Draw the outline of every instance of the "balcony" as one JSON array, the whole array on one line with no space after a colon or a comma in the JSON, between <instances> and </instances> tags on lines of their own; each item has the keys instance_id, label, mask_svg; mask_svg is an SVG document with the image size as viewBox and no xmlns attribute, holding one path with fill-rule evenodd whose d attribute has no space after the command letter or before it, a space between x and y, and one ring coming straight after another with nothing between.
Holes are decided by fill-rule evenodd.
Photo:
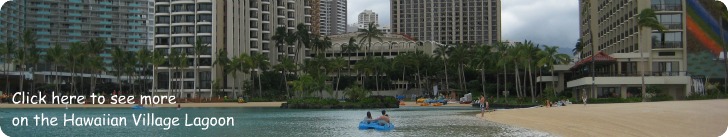
<instances>
[{"instance_id":1,"label":"balcony","mask_svg":"<svg viewBox=\"0 0 728 137\"><path fill-rule=\"evenodd\" d=\"M133 10L129 10L129 12L134 13L141 13L141 10L135 9Z\"/></svg>"},{"instance_id":2,"label":"balcony","mask_svg":"<svg viewBox=\"0 0 728 137\"><path fill-rule=\"evenodd\" d=\"M42 17L40 18L36 18L36 21L51 21L49 20L51 19Z\"/></svg>"},{"instance_id":3,"label":"balcony","mask_svg":"<svg viewBox=\"0 0 728 137\"><path fill-rule=\"evenodd\" d=\"M78 10L83 10L83 8L78 6L69 6L69 9Z\"/></svg>"},{"instance_id":4,"label":"balcony","mask_svg":"<svg viewBox=\"0 0 728 137\"><path fill-rule=\"evenodd\" d=\"M49 15L50 15L50 12L48 11L39 11L37 12L36 13L36 14Z\"/></svg>"},{"instance_id":5,"label":"balcony","mask_svg":"<svg viewBox=\"0 0 728 137\"><path fill-rule=\"evenodd\" d=\"M108 21L100 21L99 24L104 24L109 25L113 23L109 21Z\"/></svg>"},{"instance_id":6,"label":"balcony","mask_svg":"<svg viewBox=\"0 0 728 137\"><path fill-rule=\"evenodd\" d=\"M98 30L107 31L112 31L112 28L101 28Z\"/></svg>"},{"instance_id":7,"label":"balcony","mask_svg":"<svg viewBox=\"0 0 728 137\"><path fill-rule=\"evenodd\" d=\"M48 24L37 24L36 27L41 28L50 28L50 25Z\"/></svg>"},{"instance_id":8,"label":"balcony","mask_svg":"<svg viewBox=\"0 0 728 137\"><path fill-rule=\"evenodd\" d=\"M112 5L112 3L110 2L101 2L98 4L105 5Z\"/></svg>"},{"instance_id":9,"label":"balcony","mask_svg":"<svg viewBox=\"0 0 728 137\"><path fill-rule=\"evenodd\" d=\"M38 4L37 7L48 8L50 8L50 5L44 4Z\"/></svg>"},{"instance_id":10,"label":"balcony","mask_svg":"<svg viewBox=\"0 0 728 137\"><path fill-rule=\"evenodd\" d=\"M110 8L100 8L99 11L112 11L112 9Z\"/></svg>"},{"instance_id":11,"label":"balcony","mask_svg":"<svg viewBox=\"0 0 728 137\"><path fill-rule=\"evenodd\" d=\"M641 76L641 72L637 71L638 72L623 72L619 73L615 71L613 72L604 72L600 71L595 73L595 77L639 77ZM686 76L688 75L686 71L645 71L645 76ZM589 78L593 75L592 74L588 72L578 73L574 73L573 78L585 78L585 77Z\"/></svg>"},{"instance_id":12,"label":"balcony","mask_svg":"<svg viewBox=\"0 0 728 137\"><path fill-rule=\"evenodd\" d=\"M111 35L109 34L101 34L98 36L103 37L111 37Z\"/></svg>"},{"instance_id":13,"label":"balcony","mask_svg":"<svg viewBox=\"0 0 728 137\"><path fill-rule=\"evenodd\" d=\"M653 4L652 7L653 10L656 11L682 11L682 5L678 4Z\"/></svg>"},{"instance_id":14,"label":"balcony","mask_svg":"<svg viewBox=\"0 0 728 137\"><path fill-rule=\"evenodd\" d=\"M112 15L99 15L99 17L104 18L112 18Z\"/></svg>"},{"instance_id":15,"label":"balcony","mask_svg":"<svg viewBox=\"0 0 728 137\"><path fill-rule=\"evenodd\" d=\"M67 15L71 16L81 16L81 14L77 13L71 13Z\"/></svg>"},{"instance_id":16,"label":"balcony","mask_svg":"<svg viewBox=\"0 0 728 137\"><path fill-rule=\"evenodd\" d=\"M69 29L81 29L81 26L69 26Z\"/></svg>"},{"instance_id":17,"label":"balcony","mask_svg":"<svg viewBox=\"0 0 728 137\"><path fill-rule=\"evenodd\" d=\"M81 36L81 33L77 32L69 32L68 35L73 36Z\"/></svg>"},{"instance_id":18,"label":"balcony","mask_svg":"<svg viewBox=\"0 0 728 137\"><path fill-rule=\"evenodd\" d=\"M69 20L68 21L68 22L77 23L81 23L81 20L75 19L71 19Z\"/></svg>"},{"instance_id":19,"label":"balcony","mask_svg":"<svg viewBox=\"0 0 728 137\"><path fill-rule=\"evenodd\" d=\"M655 49L675 48L683 48L683 45L682 41L665 41L663 45L661 41L653 41L652 48Z\"/></svg>"},{"instance_id":20,"label":"balcony","mask_svg":"<svg viewBox=\"0 0 728 137\"><path fill-rule=\"evenodd\" d=\"M48 35L51 33L47 31L39 31L37 32L36 33L36 34L43 35Z\"/></svg>"},{"instance_id":21,"label":"balcony","mask_svg":"<svg viewBox=\"0 0 728 137\"><path fill-rule=\"evenodd\" d=\"M74 3L82 3L82 0L68 0L69 2Z\"/></svg>"}]
</instances>

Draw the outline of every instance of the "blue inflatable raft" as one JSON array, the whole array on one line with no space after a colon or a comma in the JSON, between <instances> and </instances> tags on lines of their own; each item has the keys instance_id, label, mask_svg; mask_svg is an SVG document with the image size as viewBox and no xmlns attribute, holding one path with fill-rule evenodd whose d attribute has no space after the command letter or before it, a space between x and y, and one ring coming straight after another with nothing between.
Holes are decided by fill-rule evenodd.
<instances>
[{"instance_id":1,"label":"blue inflatable raft","mask_svg":"<svg viewBox=\"0 0 728 137\"><path fill-rule=\"evenodd\" d=\"M390 123L388 123L384 125L380 125L377 121L373 121L369 122L366 120L364 120L359 123L359 129L368 129L385 130L390 130L394 129L394 125Z\"/></svg>"},{"instance_id":2,"label":"blue inflatable raft","mask_svg":"<svg viewBox=\"0 0 728 137\"><path fill-rule=\"evenodd\" d=\"M140 109L144 109L144 107L139 105L134 105L136 106L132 106L132 109L136 109L134 110Z\"/></svg>"}]
</instances>

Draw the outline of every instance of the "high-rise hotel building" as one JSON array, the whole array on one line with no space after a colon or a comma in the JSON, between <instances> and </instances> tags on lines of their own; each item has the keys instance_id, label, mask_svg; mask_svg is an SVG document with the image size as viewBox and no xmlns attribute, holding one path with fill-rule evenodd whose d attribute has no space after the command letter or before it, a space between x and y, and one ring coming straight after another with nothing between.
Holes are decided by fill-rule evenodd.
<instances>
[{"instance_id":1,"label":"high-rise hotel building","mask_svg":"<svg viewBox=\"0 0 728 137\"><path fill-rule=\"evenodd\" d=\"M250 74L236 73L224 74L222 68L214 64L218 52L226 52L229 58L243 54L251 55L260 54L267 56L272 66L277 64L279 59L286 58L304 60L307 50L297 54L295 45L289 45L277 47L272 37L277 27L285 27L291 32L295 32L297 24L302 23L311 26L311 4L309 0L155 0L155 35L154 50L169 54L174 50L180 53L187 53L188 67L177 70L168 63L159 67L155 75L155 84L159 89L156 94L165 94L172 89L177 95L181 86L182 98L191 97L209 97L213 80L219 80L224 83L222 88L229 89L242 85L233 80L233 75L239 79L248 78ZM202 54L199 60L199 73L195 73L194 64L195 60L193 46L197 39L201 40L204 45L208 47L209 52ZM237 91L229 95L241 95Z\"/></svg>"},{"instance_id":2,"label":"high-rise hotel building","mask_svg":"<svg viewBox=\"0 0 728 137\"><path fill-rule=\"evenodd\" d=\"M677 99L681 99L687 96L695 94L704 94L706 90L706 80L722 83L725 78L724 51L726 28L723 23L727 19L721 18L720 2L713 0L612 0L608 1L598 0L579 0L580 11L580 37L584 45L580 60L568 68L569 76L563 77L565 81L557 89L570 89L579 95L586 94L590 97L641 97L642 71L645 75L644 82L649 87L656 88ZM663 40L662 33L647 27L641 27L638 23L638 16L643 9L654 9L658 21L666 28Z\"/></svg>"},{"instance_id":3,"label":"high-rise hotel building","mask_svg":"<svg viewBox=\"0 0 728 137\"><path fill-rule=\"evenodd\" d=\"M126 51L137 51L143 48L151 48L149 33L152 26L148 22L151 17L149 13L153 1L145 0L15 0L6 2L0 11L0 42L14 41L16 46L21 44L20 37L24 30L32 30L35 34L36 41L35 46L40 50L36 53L28 53L46 56L46 50L56 45L66 46L76 42L85 42L93 38L103 38L106 42L106 49L100 54L106 64L106 70L112 70L111 64L111 47L119 47ZM34 82L56 83L71 82L66 80L71 73L55 73L63 78L59 81L52 82L49 78L51 69L47 66L41 65L37 68L32 68L32 72L35 77L43 79ZM107 73L103 73L99 78L106 81L117 80ZM83 74L79 76L89 78L91 74ZM30 67L26 67L26 73L30 73ZM67 72L71 71L62 69L58 71ZM12 72L15 67L9 68Z\"/></svg>"},{"instance_id":4,"label":"high-rise hotel building","mask_svg":"<svg viewBox=\"0 0 728 137\"><path fill-rule=\"evenodd\" d=\"M436 41L445 44L490 44L498 42L501 38L501 0L450 0L446 1L442 0L390 0L391 4L391 25L392 33L408 35L419 40Z\"/></svg>"},{"instance_id":5,"label":"high-rise hotel building","mask_svg":"<svg viewBox=\"0 0 728 137\"><path fill-rule=\"evenodd\" d=\"M318 26L320 31L319 34L323 36L343 34L346 33L347 21L347 0L319 0L319 22Z\"/></svg>"}]
</instances>

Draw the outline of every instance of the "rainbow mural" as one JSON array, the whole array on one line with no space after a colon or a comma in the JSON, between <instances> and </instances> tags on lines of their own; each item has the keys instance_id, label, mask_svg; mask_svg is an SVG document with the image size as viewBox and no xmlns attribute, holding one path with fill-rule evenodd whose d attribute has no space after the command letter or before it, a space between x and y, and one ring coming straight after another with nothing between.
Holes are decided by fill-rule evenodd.
<instances>
[{"instance_id":1,"label":"rainbow mural","mask_svg":"<svg viewBox=\"0 0 728 137\"><path fill-rule=\"evenodd\" d=\"M724 49L722 45L724 39L728 38L726 35L723 35L721 29L721 23L716 15L720 15L720 13L711 13L711 11L716 12L717 5L711 4L715 0L686 0L686 21L685 19L687 34L687 45L686 47L688 52L687 61L688 72L692 75L702 75L711 78L723 78L725 74L725 65L717 60Z\"/></svg>"}]
</instances>

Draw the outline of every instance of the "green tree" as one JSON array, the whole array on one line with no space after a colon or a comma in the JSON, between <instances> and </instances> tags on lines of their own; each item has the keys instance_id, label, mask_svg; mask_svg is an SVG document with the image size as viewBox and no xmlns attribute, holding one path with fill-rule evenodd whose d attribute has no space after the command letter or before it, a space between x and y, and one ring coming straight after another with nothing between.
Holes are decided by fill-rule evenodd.
<instances>
[{"instance_id":1,"label":"green tree","mask_svg":"<svg viewBox=\"0 0 728 137\"><path fill-rule=\"evenodd\" d=\"M444 60L443 61L443 65L445 77L445 90L448 91L449 89L449 84L447 66L447 59L445 58L449 58L447 56L452 50L453 49L449 46L451 45L438 45L434 52L436 56L436 58Z\"/></svg>"},{"instance_id":2,"label":"green tree","mask_svg":"<svg viewBox=\"0 0 728 137\"><path fill-rule=\"evenodd\" d=\"M249 61L254 67L254 69L251 69L251 71L256 70L255 72L257 76L256 77L258 81L258 97L261 98L262 98L262 86L260 77L260 73L261 73L267 70L270 65L269 60L268 62L268 57L262 54L255 54L251 56Z\"/></svg>"},{"instance_id":3,"label":"green tree","mask_svg":"<svg viewBox=\"0 0 728 137\"><path fill-rule=\"evenodd\" d=\"M227 79L227 75L234 71L232 70L231 65L230 67L232 61L231 60L227 55L227 53L225 50L221 49L219 50L218 51L215 59L216 60L212 63L218 66L218 68L222 68L223 75L223 79ZM227 86L227 85L224 81L223 83L223 87L228 87ZM224 88L222 92L225 93ZM212 97L212 93L210 93L211 98Z\"/></svg>"},{"instance_id":4,"label":"green tree","mask_svg":"<svg viewBox=\"0 0 728 137\"><path fill-rule=\"evenodd\" d=\"M551 76L556 76L554 73L555 70L554 65L557 64L566 64L570 62L570 58L568 55L559 53L557 52L558 46L544 46L544 50L538 53L539 55L543 57L538 60L537 65L538 66L545 66L549 68L551 72ZM556 85L554 81L552 79L552 88L556 89ZM553 90L556 92L558 91Z\"/></svg>"},{"instance_id":5,"label":"green tree","mask_svg":"<svg viewBox=\"0 0 728 137\"><path fill-rule=\"evenodd\" d=\"M238 72L237 71L244 73L246 73L250 71L252 67L252 64L250 60L250 56L246 55L248 54L243 53L238 56L233 58L231 61L231 65L234 70L234 71ZM239 86L241 90L243 89L244 81L245 80L240 80L240 86ZM237 75L233 75L233 78L236 79ZM234 96L237 97L236 91L235 93L234 91ZM241 95L245 95L244 92L241 92ZM237 80L233 80L236 81L238 81Z\"/></svg>"},{"instance_id":6,"label":"green tree","mask_svg":"<svg viewBox=\"0 0 728 137\"><path fill-rule=\"evenodd\" d=\"M136 59L140 69L141 70L138 77L139 77L141 82L142 82L141 86L140 91L147 91L147 79L145 76L149 75L145 73L147 73L148 72L149 64L151 64L153 53L146 48L143 48L136 52Z\"/></svg>"},{"instance_id":7,"label":"green tree","mask_svg":"<svg viewBox=\"0 0 728 137\"><path fill-rule=\"evenodd\" d=\"M360 29L359 32L363 32L359 34L358 37L361 37L359 45L364 45L364 43L367 43L367 50L369 50L371 48L372 44L372 39L379 40L377 41L382 42L382 40L381 36L383 36L383 34L378 28L377 30L377 25L373 23L370 23L367 29Z\"/></svg>"},{"instance_id":8,"label":"green tree","mask_svg":"<svg viewBox=\"0 0 728 137\"><path fill-rule=\"evenodd\" d=\"M664 45L664 30L666 30L666 28L660 24L657 18L654 10L649 8L641 11L638 16L638 23L637 23L641 28L645 28L645 27L649 28L653 30L657 30L661 35L661 44ZM645 102L646 100L646 89L644 77L645 69L643 69L645 68L641 69L642 87L642 97L643 97L642 101ZM643 52L647 52L643 48L639 48L641 57L639 58L643 58ZM647 63L643 63L643 65L645 64Z\"/></svg>"},{"instance_id":9,"label":"green tree","mask_svg":"<svg viewBox=\"0 0 728 137\"><path fill-rule=\"evenodd\" d=\"M3 62L6 62L5 69L4 67L5 81L5 91L8 92L10 91L10 87L8 82L9 80L9 71L10 67L9 63L14 61L13 60L15 55L13 54L16 52L16 48L15 43L13 40L10 40L6 43L1 43L0 46L0 53L3 57Z\"/></svg>"},{"instance_id":10,"label":"green tree","mask_svg":"<svg viewBox=\"0 0 728 137\"><path fill-rule=\"evenodd\" d=\"M161 51L158 51L154 50L150 58L150 63L152 64L153 68L153 75L152 73L153 79L151 80L155 80L152 82L154 83L153 86L154 94L157 94L158 86L159 85L157 80L158 68L159 67L165 63L167 59L165 57ZM170 88L168 87L167 87L168 89Z\"/></svg>"},{"instance_id":11,"label":"green tree","mask_svg":"<svg viewBox=\"0 0 728 137\"><path fill-rule=\"evenodd\" d=\"M37 40L36 35L34 31L29 29L26 29L21 35L21 41L23 46L18 50L23 53L18 56L18 63L20 66L20 75L21 73L20 80L20 91L22 92L24 87L24 83L25 77L24 72L26 68L27 63L26 61L32 58L30 57L36 55L39 53L29 51L27 51L34 47L35 49Z\"/></svg>"},{"instance_id":12,"label":"green tree","mask_svg":"<svg viewBox=\"0 0 728 137\"><path fill-rule=\"evenodd\" d=\"M348 66L348 62L341 57L336 57L335 59L331 60L330 64L330 68L331 66L332 70L336 70L337 76L336 81L336 85L334 89L336 92L337 90L335 97L333 98L338 98L338 93L341 76L341 70L347 67Z\"/></svg>"},{"instance_id":13,"label":"green tree","mask_svg":"<svg viewBox=\"0 0 728 137\"><path fill-rule=\"evenodd\" d=\"M200 72L199 71L200 61L201 55L210 53L209 52L210 48L209 44L204 44L200 37L197 37L197 39L195 42L194 48L195 60L194 64L195 70L194 86L193 97L197 97L197 92L201 92L199 90L200 83L199 82L199 76Z\"/></svg>"},{"instance_id":14,"label":"green tree","mask_svg":"<svg viewBox=\"0 0 728 137\"><path fill-rule=\"evenodd\" d=\"M286 91L286 93L289 100L291 97L291 95L289 91L288 80L287 78L288 72L292 71L296 71L296 67L294 63L288 58L282 58L279 63L273 66L276 70L281 72L283 74L281 74L284 80L284 84Z\"/></svg>"},{"instance_id":15,"label":"green tree","mask_svg":"<svg viewBox=\"0 0 728 137\"><path fill-rule=\"evenodd\" d=\"M63 64L62 63L63 59L63 55L65 51L61 45L57 44L52 47L53 48L48 49L47 54L44 59L48 65L52 67L53 69L53 71L51 71L51 75L53 75L53 72L58 71L58 66ZM53 83L54 83L56 92L60 92L59 86L58 75L57 73L54 77L55 78Z\"/></svg>"},{"instance_id":16,"label":"green tree","mask_svg":"<svg viewBox=\"0 0 728 137\"><path fill-rule=\"evenodd\" d=\"M308 26L307 26L302 23L301 23L296 26L297 30L295 33L296 39L298 41L298 45L296 47L297 49L295 58L294 62L300 62L301 58L305 57L307 55L306 54L301 52L301 49L304 47L308 48L311 43L311 40L308 28Z\"/></svg>"}]
</instances>

